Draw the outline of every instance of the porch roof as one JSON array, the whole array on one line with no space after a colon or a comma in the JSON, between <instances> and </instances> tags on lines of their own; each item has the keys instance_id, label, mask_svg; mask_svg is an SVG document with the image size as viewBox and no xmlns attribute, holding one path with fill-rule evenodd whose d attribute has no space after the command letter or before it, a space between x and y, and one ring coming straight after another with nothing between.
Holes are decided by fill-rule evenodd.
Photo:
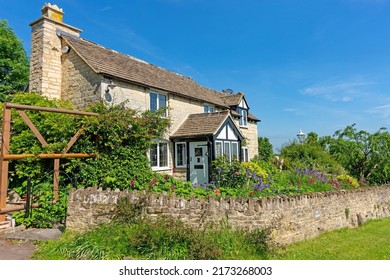
<instances>
[{"instance_id":1,"label":"porch roof","mask_svg":"<svg viewBox=\"0 0 390 280\"><path fill-rule=\"evenodd\" d=\"M230 115L228 110L224 110L226 111L212 113L190 114L184 122L176 131L170 138L184 138L204 136L211 136L216 134L216 133Z\"/></svg>"}]
</instances>

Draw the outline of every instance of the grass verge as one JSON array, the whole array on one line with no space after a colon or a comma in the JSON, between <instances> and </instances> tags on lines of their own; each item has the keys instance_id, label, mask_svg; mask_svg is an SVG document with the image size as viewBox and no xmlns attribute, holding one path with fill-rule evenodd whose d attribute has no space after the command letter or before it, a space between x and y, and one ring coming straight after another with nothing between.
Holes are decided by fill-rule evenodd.
<instances>
[{"instance_id":1,"label":"grass verge","mask_svg":"<svg viewBox=\"0 0 390 280\"><path fill-rule=\"evenodd\" d=\"M116 222L101 225L96 228L82 234L67 231L59 240L44 243L34 252L33 259L54 260L119 260L125 258L152 260L181 260L238 259L242 260L249 259L265 259L268 254L268 235L267 231L258 229L253 231L241 230L234 230L225 223L216 227L210 225L204 228L195 228L187 226L182 221L165 218L154 220L144 218L132 223L122 223Z\"/></svg>"},{"instance_id":2,"label":"grass verge","mask_svg":"<svg viewBox=\"0 0 390 280\"><path fill-rule=\"evenodd\" d=\"M389 236L390 230L390 218L376 220L372 220L357 228L351 229L344 228L339 230L323 233L318 237L313 239L300 242L286 246L275 251L270 259L289 260L390 260L390 240Z\"/></svg>"}]
</instances>

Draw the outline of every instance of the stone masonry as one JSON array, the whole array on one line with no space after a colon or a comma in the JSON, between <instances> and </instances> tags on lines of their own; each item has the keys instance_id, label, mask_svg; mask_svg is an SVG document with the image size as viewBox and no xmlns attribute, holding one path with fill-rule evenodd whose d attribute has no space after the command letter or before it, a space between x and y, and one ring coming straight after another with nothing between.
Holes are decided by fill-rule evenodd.
<instances>
[{"instance_id":1,"label":"stone masonry","mask_svg":"<svg viewBox=\"0 0 390 280\"><path fill-rule=\"evenodd\" d=\"M127 191L115 191L92 188L72 190L69 197L68 207L67 228L74 230L86 230L102 222L109 222L112 217L113 211L119 197L128 196L132 202L136 202L142 197L147 197L146 214L152 217L164 215L180 219L189 224L197 227L206 222L213 222L217 223L224 219L235 228L269 228L274 241L281 244L286 244L314 237L325 231L348 227L355 227L367 220L381 218L390 216L390 186L372 188L365 188L347 191L339 191L257 199L247 198L215 198L211 196L207 199L199 199L192 197L188 199L171 195L153 193L147 196L143 193Z\"/></svg>"},{"instance_id":2,"label":"stone masonry","mask_svg":"<svg viewBox=\"0 0 390 280\"><path fill-rule=\"evenodd\" d=\"M61 65L62 47L60 38L56 34L58 30L65 32L78 37L80 36L81 30L63 23L62 21L63 15L62 9L59 9L56 5L46 4L41 10L42 12L42 17L30 24L32 31L30 70L29 91L42 92L50 98L61 99L61 86L62 80Z\"/></svg>"}]
</instances>

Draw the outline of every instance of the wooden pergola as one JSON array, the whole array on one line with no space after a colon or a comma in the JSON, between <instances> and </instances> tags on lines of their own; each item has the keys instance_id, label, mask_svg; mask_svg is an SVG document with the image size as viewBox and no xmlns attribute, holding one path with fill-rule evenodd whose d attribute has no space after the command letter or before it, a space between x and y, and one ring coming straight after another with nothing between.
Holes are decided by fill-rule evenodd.
<instances>
[{"instance_id":1,"label":"wooden pergola","mask_svg":"<svg viewBox=\"0 0 390 280\"><path fill-rule=\"evenodd\" d=\"M57 201L58 197L59 176L60 158L81 158L94 157L96 154L80 153L67 153L83 132L83 128L80 128L76 133L69 141L61 153L39 154L10 154L10 142L11 120L11 109L15 109L23 120L35 135L42 146L47 146L48 144L36 127L29 118L25 112L26 110L35 111L40 111L56 113L91 116L97 116L97 113L87 112L82 111L53 108L33 106L10 103L4 103L2 125L1 143L0 164L0 222L5 222L5 213L13 211L12 208L7 209L6 201L7 197L8 179L8 172L9 160L15 160L30 157L34 157L44 159L54 159L54 166L53 187L54 201Z\"/></svg>"}]
</instances>

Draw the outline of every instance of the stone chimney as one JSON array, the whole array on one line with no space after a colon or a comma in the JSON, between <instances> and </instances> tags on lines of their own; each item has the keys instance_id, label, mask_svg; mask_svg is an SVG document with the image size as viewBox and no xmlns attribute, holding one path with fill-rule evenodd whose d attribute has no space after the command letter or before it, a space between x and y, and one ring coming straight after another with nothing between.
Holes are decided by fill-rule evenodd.
<instances>
[{"instance_id":1,"label":"stone chimney","mask_svg":"<svg viewBox=\"0 0 390 280\"><path fill-rule=\"evenodd\" d=\"M29 91L40 92L52 99L61 99L62 67L61 61L62 49L62 41L59 35L61 32L66 33L72 36L80 37L82 30L63 23L63 11L58 6L46 3L41 10L43 16L29 24L32 29L31 45L30 68Z\"/></svg>"}]
</instances>

